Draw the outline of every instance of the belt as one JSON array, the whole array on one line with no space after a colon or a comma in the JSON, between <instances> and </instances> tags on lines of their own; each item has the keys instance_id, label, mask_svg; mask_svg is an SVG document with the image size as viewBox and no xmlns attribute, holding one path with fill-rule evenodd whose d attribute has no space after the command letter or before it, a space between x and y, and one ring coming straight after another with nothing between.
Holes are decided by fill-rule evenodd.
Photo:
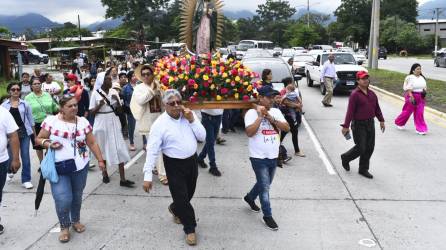
<instances>
[{"instance_id":1,"label":"belt","mask_svg":"<svg viewBox=\"0 0 446 250\"><path fill-rule=\"evenodd\" d=\"M113 113L113 111L108 111L110 112L98 112L95 114L106 114Z\"/></svg>"},{"instance_id":2,"label":"belt","mask_svg":"<svg viewBox=\"0 0 446 250\"><path fill-rule=\"evenodd\" d=\"M334 79L334 77L324 76L324 78Z\"/></svg>"}]
</instances>

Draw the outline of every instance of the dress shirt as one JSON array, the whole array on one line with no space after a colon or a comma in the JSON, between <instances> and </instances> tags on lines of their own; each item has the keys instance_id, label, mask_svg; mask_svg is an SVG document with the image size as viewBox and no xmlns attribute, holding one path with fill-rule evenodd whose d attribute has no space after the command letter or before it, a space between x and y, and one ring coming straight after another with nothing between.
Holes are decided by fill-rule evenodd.
<instances>
[{"instance_id":1,"label":"dress shirt","mask_svg":"<svg viewBox=\"0 0 446 250\"><path fill-rule=\"evenodd\" d=\"M170 158L185 159L190 157L197 153L197 141L205 141L206 137L206 130L194 113L194 122L190 123L187 119L182 116L177 120L168 115L165 111L153 124L150 131L147 149L146 161L143 169L144 175L144 181L152 181L152 170L155 165L161 152Z\"/></svg>"},{"instance_id":2,"label":"dress shirt","mask_svg":"<svg viewBox=\"0 0 446 250\"><path fill-rule=\"evenodd\" d=\"M335 66L334 61L332 64L329 59L324 63L321 76L321 82L323 81L325 77L329 77L335 79L337 78Z\"/></svg>"},{"instance_id":3,"label":"dress shirt","mask_svg":"<svg viewBox=\"0 0 446 250\"><path fill-rule=\"evenodd\" d=\"M368 89L367 94L361 91L358 86L351 94L349 100L348 108L344 123L342 126L345 128L349 128L351 120L366 120L374 118L376 116L380 122L385 122L379 105L377 96L372 90Z\"/></svg>"},{"instance_id":4,"label":"dress shirt","mask_svg":"<svg viewBox=\"0 0 446 250\"><path fill-rule=\"evenodd\" d=\"M32 115L32 111L30 105L25 101L21 99L20 98L18 107L21 117L21 118L24 124L28 135L29 135L33 134L33 128L35 124L34 119ZM2 105L3 107L9 111L11 107L10 99L6 99Z\"/></svg>"}]
</instances>

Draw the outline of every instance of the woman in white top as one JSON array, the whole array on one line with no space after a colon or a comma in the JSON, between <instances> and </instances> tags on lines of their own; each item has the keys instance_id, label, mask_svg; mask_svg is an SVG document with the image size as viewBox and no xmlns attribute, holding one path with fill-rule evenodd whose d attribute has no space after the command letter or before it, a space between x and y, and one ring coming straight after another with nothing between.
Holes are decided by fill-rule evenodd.
<instances>
[{"instance_id":1,"label":"woman in white top","mask_svg":"<svg viewBox=\"0 0 446 250\"><path fill-rule=\"evenodd\" d=\"M405 92L405 103L402 111L400 115L395 119L395 123L398 129L404 129L404 127L413 112L414 115L414 120L416 131L419 135L424 135L428 132L428 128L424 119L425 96L426 94L427 86L425 78L422 74L421 65L417 63L414 63L411 68L410 73L405 79L403 88Z\"/></svg>"},{"instance_id":2,"label":"woman in white top","mask_svg":"<svg viewBox=\"0 0 446 250\"><path fill-rule=\"evenodd\" d=\"M121 106L121 101L118 92L112 88L112 81L110 75L106 74L104 78L99 78L96 80L103 80L103 83L100 83L101 88L91 93L90 107L89 107L91 114L95 116L94 122L93 133L104 155L106 164L111 165L119 165L120 181L120 186L130 187L135 183L125 178L124 163L130 161L130 155L121 131L121 124L117 114L116 113ZM107 171L103 170L103 183L109 183L109 177Z\"/></svg>"},{"instance_id":3,"label":"woman in white top","mask_svg":"<svg viewBox=\"0 0 446 250\"><path fill-rule=\"evenodd\" d=\"M76 233L81 233L85 231L85 226L80 223L80 212L82 201L82 194L86 184L88 170L89 156L89 149L93 152L98 161L100 169L105 169L105 164L102 157L101 151L96 143L92 133L92 128L87 120L83 117L76 116L77 112L77 100L72 96L65 96L60 101L60 113L54 116L49 116L43 121L41 130L37 138L37 143L45 148L50 148L55 150L55 154L56 170L59 176L58 183L51 183L51 188L61 229L59 240L64 243L70 240L69 229L71 225Z\"/></svg>"}]
</instances>

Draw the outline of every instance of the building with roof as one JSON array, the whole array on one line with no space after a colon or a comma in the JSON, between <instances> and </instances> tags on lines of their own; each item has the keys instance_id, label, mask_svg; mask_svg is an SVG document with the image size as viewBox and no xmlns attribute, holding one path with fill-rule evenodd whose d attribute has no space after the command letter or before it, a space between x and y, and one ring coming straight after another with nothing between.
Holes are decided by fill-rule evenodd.
<instances>
[{"instance_id":1,"label":"building with roof","mask_svg":"<svg viewBox=\"0 0 446 250\"><path fill-rule=\"evenodd\" d=\"M4 78L7 80L11 79L12 73L10 50L24 50L28 47L27 46L18 41L14 41L0 38L0 77Z\"/></svg>"},{"instance_id":2,"label":"building with roof","mask_svg":"<svg viewBox=\"0 0 446 250\"><path fill-rule=\"evenodd\" d=\"M422 19L417 21L417 29L422 36L431 35L435 35L436 27L436 20L426 19ZM438 23L439 40L442 46L442 47L446 47L446 19L440 19Z\"/></svg>"}]
</instances>

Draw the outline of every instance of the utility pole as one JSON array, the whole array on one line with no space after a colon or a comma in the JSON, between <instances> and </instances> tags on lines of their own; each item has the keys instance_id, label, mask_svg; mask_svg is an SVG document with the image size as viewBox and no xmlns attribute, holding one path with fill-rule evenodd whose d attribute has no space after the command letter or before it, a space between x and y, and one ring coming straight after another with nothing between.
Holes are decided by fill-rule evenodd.
<instances>
[{"instance_id":1,"label":"utility pole","mask_svg":"<svg viewBox=\"0 0 446 250\"><path fill-rule=\"evenodd\" d=\"M370 32L368 48L368 67L372 67L372 65L373 59L372 61L373 55L373 47L374 38L373 40L374 34L374 20L375 4L375 0L373 0L372 7L371 21L370 28Z\"/></svg>"},{"instance_id":2,"label":"utility pole","mask_svg":"<svg viewBox=\"0 0 446 250\"><path fill-rule=\"evenodd\" d=\"M307 27L311 26L310 25L310 4L309 0L307 0ZM437 19L438 21L438 18Z\"/></svg>"},{"instance_id":3,"label":"utility pole","mask_svg":"<svg viewBox=\"0 0 446 250\"><path fill-rule=\"evenodd\" d=\"M80 21L80 17L78 14L78 25L79 39L79 46L82 46L82 43L81 45L82 41L81 32Z\"/></svg>"},{"instance_id":4,"label":"utility pole","mask_svg":"<svg viewBox=\"0 0 446 250\"><path fill-rule=\"evenodd\" d=\"M379 36L380 16L380 0L374 0L374 5L373 32L373 50L372 65L372 69L378 69L378 63L379 43Z\"/></svg>"},{"instance_id":5,"label":"utility pole","mask_svg":"<svg viewBox=\"0 0 446 250\"><path fill-rule=\"evenodd\" d=\"M438 21L439 23L440 8L436 8L435 10L436 12L436 16L435 33L435 47L434 51L435 57L437 57L438 43L438 25L439 25Z\"/></svg>"}]
</instances>

